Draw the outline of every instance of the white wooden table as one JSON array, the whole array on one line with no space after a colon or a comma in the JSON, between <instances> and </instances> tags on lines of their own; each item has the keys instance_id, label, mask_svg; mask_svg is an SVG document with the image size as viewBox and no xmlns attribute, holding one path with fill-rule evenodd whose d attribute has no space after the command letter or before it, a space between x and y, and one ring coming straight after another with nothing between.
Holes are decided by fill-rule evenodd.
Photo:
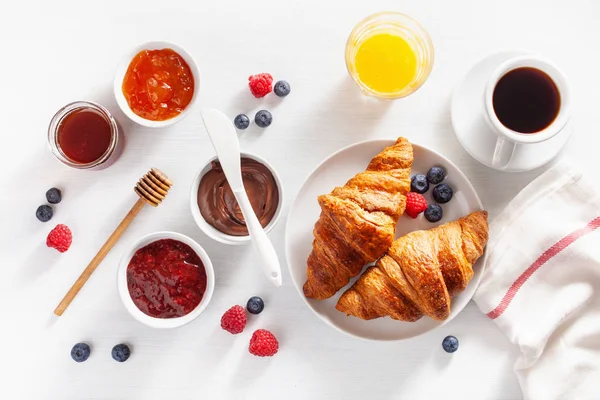
<instances>
[{"instance_id":1,"label":"white wooden table","mask_svg":"<svg viewBox=\"0 0 600 400\"><path fill-rule=\"evenodd\" d=\"M496 173L473 160L457 143L450 125L449 98L454 84L477 60L497 50L519 48L540 52L560 65L571 79L575 98L574 135L565 152L590 168L598 183L596 120L600 104L599 52L598 48L600 3L595 0L507 0L500 2L473 0L380 0L345 2L306 0L203 1L197 0L75 1L16 1L4 2L0 30L0 111L2 118L0 237L1 270L0 292L2 307L0 399L199 399L238 398L261 399L520 399L522 394L511 368L518 354L495 325L471 303L455 320L438 330L407 342L377 343L350 338L325 325L305 306L285 269L283 287L275 289L261 276L253 248L221 245L204 236L191 219L187 196L193 175L213 151L197 113L169 129L155 131L132 125L117 109L112 93L113 72L122 55L136 44L152 39L176 41L194 54L202 73L201 105L218 107L233 117L240 112L252 114L262 107L272 110L275 122L267 131L253 127L240 134L242 148L262 155L278 169L285 185L285 213L304 179L320 161L343 146L366 139L404 137L439 151L456 163L471 179L493 219L509 200L543 170L519 174ZM217 281L212 303L201 317L186 327L165 331L150 329L131 319L117 296L116 272L121 253L137 237L158 230L173 230L189 235L206 248L216 268ZM421 21L433 37L436 55L434 70L425 86L409 98L389 103L367 101L348 78L343 59L344 43L353 25L373 11L400 10ZM115 165L101 172L73 171L55 161L46 144L46 127L54 112L68 102L83 99L97 101L111 109L123 126L127 140L125 152ZM62 318L52 317L55 306L136 198L131 187L151 166L163 169L176 184L164 204L157 209L145 209L89 281ZM235 303L243 304L251 295L262 295L267 309L257 318L252 318L245 333L234 337L219 329L221 313ZM267 72L292 83L292 94L281 102L273 95L263 101L252 99L245 87L248 74ZM247 354L250 333L257 328L271 329L280 339L281 351L271 359L260 359ZM61 255L45 246L47 232L57 223L69 224L75 234L72 249ZM36 207L45 201L44 192L53 185L63 189L63 200L50 223L41 224L34 217ZM85 340L94 348L88 362L76 364L69 355L72 344ZM134 348L131 359L122 365L110 359L112 345L126 341ZM441 339L450 333L459 337L461 348L450 356L441 350ZM270 235L283 261L285 217Z\"/></svg>"}]
</instances>

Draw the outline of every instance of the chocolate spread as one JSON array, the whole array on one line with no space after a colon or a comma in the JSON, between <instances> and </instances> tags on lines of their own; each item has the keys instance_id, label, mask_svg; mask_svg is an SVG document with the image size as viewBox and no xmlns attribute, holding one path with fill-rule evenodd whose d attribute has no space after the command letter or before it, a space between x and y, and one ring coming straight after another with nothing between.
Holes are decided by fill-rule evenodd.
<instances>
[{"instance_id":1,"label":"chocolate spread","mask_svg":"<svg viewBox=\"0 0 600 400\"><path fill-rule=\"evenodd\" d=\"M234 236L248 236L248 231L242 213L218 161L214 161L210 170L201 179L198 190L197 201L200 212L205 220L216 229L226 234ZM241 162L242 178L246 192L259 221L263 227L269 224L276 212L279 204L279 193L277 184L270 170L264 165L252 159L242 157Z\"/></svg>"}]
</instances>

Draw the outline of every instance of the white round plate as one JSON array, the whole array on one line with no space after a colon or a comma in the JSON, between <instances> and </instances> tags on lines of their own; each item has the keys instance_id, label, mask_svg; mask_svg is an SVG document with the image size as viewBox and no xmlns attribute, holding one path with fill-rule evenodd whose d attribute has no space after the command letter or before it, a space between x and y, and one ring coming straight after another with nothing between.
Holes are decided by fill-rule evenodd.
<instances>
[{"instance_id":1,"label":"white round plate","mask_svg":"<svg viewBox=\"0 0 600 400\"><path fill-rule=\"evenodd\" d=\"M527 55L528 53L520 51L504 51L488 56L476 64L457 85L452 96L451 107L451 115L454 131L460 143L473 158L490 168L494 168L491 164L497 137L485 120L484 100L484 91L489 78L495 69L505 61L516 56ZM507 167L502 171L513 172L520 172L535 169L551 161L560 151L569 139L572 125L568 122L564 129L554 137L541 143L517 146L512 159Z\"/></svg>"},{"instance_id":2,"label":"white round plate","mask_svg":"<svg viewBox=\"0 0 600 400\"><path fill-rule=\"evenodd\" d=\"M374 156L395 142L394 140L373 140L352 145L335 153L321 163L311 174L302 186L291 208L286 228L286 253L288 264L294 285L309 307L324 321L343 332L361 338L384 341L407 339L427 332L443 324L426 317L414 323L395 321L388 317L367 321L344 314L335 309L338 298L357 278L329 299L322 301L306 298L303 293L303 285L306 280L306 262L312 249L314 223L319 219L320 209L316 199L319 195L330 192L335 186L341 186L354 175L364 170ZM400 218L397 226L396 238L415 230L431 228L482 209L482 205L476 192L466 176L451 162L440 154L421 146L413 144L414 158L412 173L426 173L430 167L437 165L444 167L448 173L446 181L454 190L454 198L443 206L444 218L436 224L429 223L421 214L416 220L405 215ZM485 262L482 256L474 268L475 274L467 289L452 300L452 310L447 322L454 318L465 306L473 295L479 283ZM432 188L424 196L430 202Z\"/></svg>"}]
</instances>

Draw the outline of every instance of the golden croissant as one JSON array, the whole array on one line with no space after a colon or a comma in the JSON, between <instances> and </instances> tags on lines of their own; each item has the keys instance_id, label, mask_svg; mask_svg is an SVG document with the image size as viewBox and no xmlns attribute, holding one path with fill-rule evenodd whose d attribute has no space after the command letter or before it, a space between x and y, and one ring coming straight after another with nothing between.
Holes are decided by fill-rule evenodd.
<instances>
[{"instance_id":1,"label":"golden croissant","mask_svg":"<svg viewBox=\"0 0 600 400\"><path fill-rule=\"evenodd\" d=\"M444 320L450 315L451 297L465 290L473 275L472 266L482 254L488 239L487 211L479 211L457 220L428 230L412 232L396 240L386 254L373 266L368 268L365 272L340 298L336 306L339 311L366 320L387 316L397 320L408 321L415 321L425 315L437 320Z\"/></svg>"},{"instance_id":2,"label":"golden croissant","mask_svg":"<svg viewBox=\"0 0 600 400\"><path fill-rule=\"evenodd\" d=\"M397 221L404 212L406 201L406 195L410 189L410 173L413 160L412 146L407 139L400 137L395 144L386 148L372 159L366 170L354 176L342 187L337 187L329 194L319 196L318 201L322 211L313 231L313 249L307 261L307 280L303 288L305 296L321 300L330 297L349 282L351 278L359 274L363 266L380 258L393 242Z\"/></svg>"}]
</instances>

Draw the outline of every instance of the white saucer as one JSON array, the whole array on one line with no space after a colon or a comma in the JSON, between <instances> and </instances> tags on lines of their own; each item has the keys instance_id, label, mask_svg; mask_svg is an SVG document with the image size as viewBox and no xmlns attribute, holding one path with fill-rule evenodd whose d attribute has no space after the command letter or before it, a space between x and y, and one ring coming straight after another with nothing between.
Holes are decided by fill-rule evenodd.
<instances>
[{"instance_id":1,"label":"white saucer","mask_svg":"<svg viewBox=\"0 0 600 400\"><path fill-rule=\"evenodd\" d=\"M485 114L483 98L486 84L493 71L502 63L510 58L528 54L520 51L505 51L488 56L476 64L457 85L452 96L451 107L451 114L453 129L460 143L473 158L492 169L491 162L496 142L497 136L485 121ZM567 123L564 129L554 137L542 143L517 146L512 159L507 167L502 171L515 172L528 171L539 167L547 163L557 155L569 139L571 132L571 124Z\"/></svg>"}]
</instances>

